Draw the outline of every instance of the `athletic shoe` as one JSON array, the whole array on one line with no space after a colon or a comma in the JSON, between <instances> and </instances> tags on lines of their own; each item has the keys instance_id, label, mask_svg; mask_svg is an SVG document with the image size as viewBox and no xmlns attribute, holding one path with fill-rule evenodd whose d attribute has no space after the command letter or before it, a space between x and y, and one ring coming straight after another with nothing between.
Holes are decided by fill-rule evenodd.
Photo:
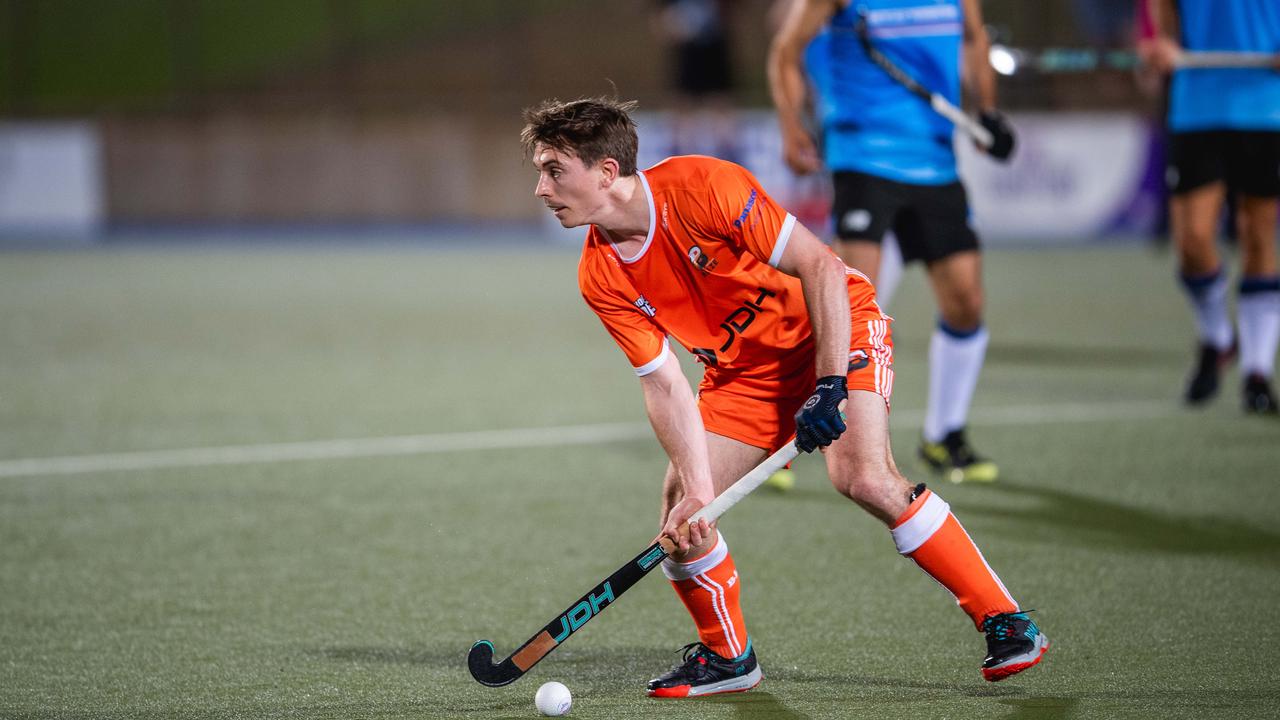
<instances>
[{"instance_id":1,"label":"athletic shoe","mask_svg":"<svg viewBox=\"0 0 1280 720\"><path fill-rule=\"evenodd\" d=\"M1280 413L1276 397L1267 378L1257 374L1250 374L1246 380L1243 388L1244 408L1246 413L1267 414L1274 415Z\"/></svg>"},{"instance_id":2,"label":"athletic shoe","mask_svg":"<svg viewBox=\"0 0 1280 720\"><path fill-rule=\"evenodd\" d=\"M975 482L994 482L999 476L998 466L990 460L978 455L969 444L963 428L949 433L938 443L933 443L923 440L919 450L920 459L936 474L957 483L966 481Z\"/></svg>"},{"instance_id":3,"label":"athletic shoe","mask_svg":"<svg viewBox=\"0 0 1280 720\"><path fill-rule=\"evenodd\" d=\"M1199 357L1194 371L1188 382L1184 398L1188 404L1195 405L1202 404L1215 396L1219 388L1219 377L1221 370L1235 358L1237 350L1235 343L1228 350L1220 351L1211 344L1201 344L1199 352Z\"/></svg>"},{"instance_id":4,"label":"athletic shoe","mask_svg":"<svg viewBox=\"0 0 1280 720\"><path fill-rule=\"evenodd\" d=\"M733 660L723 658L699 642L692 643L683 647L684 661L669 672L648 682L647 693L650 697L668 698L690 697L746 691L761 683L762 675L749 639L747 652L742 656Z\"/></svg>"},{"instance_id":5,"label":"athletic shoe","mask_svg":"<svg viewBox=\"0 0 1280 720\"><path fill-rule=\"evenodd\" d=\"M982 673L985 679L992 682L998 681L1027 669L1037 664L1050 647L1049 641L1024 611L990 616L983 621L982 628L986 635L988 654L982 665Z\"/></svg>"}]
</instances>

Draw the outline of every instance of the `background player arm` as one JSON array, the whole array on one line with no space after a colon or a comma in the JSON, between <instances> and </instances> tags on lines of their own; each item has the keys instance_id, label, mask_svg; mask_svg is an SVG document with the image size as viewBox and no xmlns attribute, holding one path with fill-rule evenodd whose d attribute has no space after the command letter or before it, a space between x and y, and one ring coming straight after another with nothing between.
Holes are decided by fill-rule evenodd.
<instances>
[{"instance_id":1,"label":"background player arm","mask_svg":"<svg viewBox=\"0 0 1280 720\"><path fill-rule=\"evenodd\" d=\"M708 526L704 524L690 528L691 537L680 538L677 530L696 511L714 499L715 494L711 476L704 426L691 388L674 354L669 354L666 360L654 371L640 378L646 411L656 436L666 452L683 492L683 499L673 507L666 520L662 533L676 541L681 551L688 550L691 538L693 546L701 544Z\"/></svg>"},{"instance_id":2,"label":"background player arm","mask_svg":"<svg viewBox=\"0 0 1280 720\"><path fill-rule=\"evenodd\" d=\"M815 337L817 377L846 375L851 335L851 324L846 266L812 232L797 222L792 229L788 243L777 265L777 269L800 279Z\"/></svg>"},{"instance_id":3,"label":"background player arm","mask_svg":"<svg viewBox=\"0 0 1280 720\"><path fill-rule=\"evenodd\" d=\"M989 60L990 42L984 26L979 0L964 0L964 24L963 35L964 79L966 87L981 114L996 111L997 95L995 74Z\"/></svg>"},{"instance_id":4,"label":"background player arm","mask_svg":"<svg viewBox=\"0 0 1280 720\"><path fill-rule=\"evenodd\" d=\"M767 65L767 71L771 94L778 116L783 142L784 158L789 167L799 175L819 171L821 164L815 142L805 125L804 116L808 88L802 60L805 48L835 11L836 7L834 0L794 0L790 5L781 27L771 44Z\"/></svg>"},{"instance_id":5,"label":"background player arm","mask_svg":"<svg viewBox=\"0 0 1280 720\"><path fill-rule=\"evenodd\" d=\"M996 76L989 59L990 41L985 28L979 0L963 0L964 14L963 42L964 72L962 79L979 112L979 121L991 136L990 144L978 143L980 147L997 160L1008 161L1013 152L1016 142L1013 129L997 109L997 95Z\"/></svg>"},{"instance_id":6,"label":"background player arm","mask_svg":"<svg viewBox=\"0 0 1280 720\"><path fill-rule=\"evenodd\" d=\"M1181 53L1179 17L1175 0L1152 0L1149 9L1155 32L1148 54L1148 60L1155 69L1162 73L1170 73L1174 71Z\"/></svg>"}]
</instances>

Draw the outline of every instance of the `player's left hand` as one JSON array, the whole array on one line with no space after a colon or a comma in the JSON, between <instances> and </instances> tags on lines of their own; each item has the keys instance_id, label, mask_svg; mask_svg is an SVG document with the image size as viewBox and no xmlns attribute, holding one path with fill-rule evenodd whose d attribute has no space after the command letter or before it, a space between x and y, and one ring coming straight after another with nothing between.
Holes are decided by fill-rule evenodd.
<instances>
[{"instance_id":1,"label":"player's left hand","mask_svg":"<svg viewBox=\"0 0 1280 720\"><path fill-rule=\"evenodd\" d=\"M979 116L980 124L991 133L993 140L992 146L985 151L994 158L1001 161L1007 161L1013 153L1016 143L1016 138L1013 128L1002 114L995 110L982 111Z\"/></svg>"},{"instance_id":2,"label":"player's left hand","mask_svg":"<svg viewBox=\"0 0 1280 720\"><path fill-rule=\"evenodd\" d=\"M803 452L810 452L819 447L827 447L847 429L841 409L841 405L848 397L846 376L825 376L819 379L814 392L806 401L796 415L796 447Z\"/></svg>"}]
</instances>

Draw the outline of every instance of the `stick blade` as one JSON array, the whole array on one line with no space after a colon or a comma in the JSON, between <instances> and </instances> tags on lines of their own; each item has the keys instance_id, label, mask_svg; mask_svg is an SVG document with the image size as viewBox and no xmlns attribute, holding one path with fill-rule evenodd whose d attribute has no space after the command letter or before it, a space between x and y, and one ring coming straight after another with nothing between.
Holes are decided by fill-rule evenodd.
<instances>
[{"instance_id":1,"label":"stick blade","mask_svg":"<svg viewBox=\"0 0 1280 720\"><path fill-rule=\"evenodd\" d=\"M500 663L493 663L494 649L492 643L486 640L481 640L472 645L468 655L468 667L474 679L484 685L492 687L499 687L507 685L519 678L523 673L509 658Z\"/></svg>"}]
</instances>

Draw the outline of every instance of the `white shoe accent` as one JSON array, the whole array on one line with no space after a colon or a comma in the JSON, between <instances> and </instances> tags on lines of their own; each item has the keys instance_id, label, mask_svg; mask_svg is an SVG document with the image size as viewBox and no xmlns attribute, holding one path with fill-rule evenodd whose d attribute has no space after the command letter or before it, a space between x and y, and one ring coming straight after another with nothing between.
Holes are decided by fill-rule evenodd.
<instances>
[{"instance_id":1,"label":"white shoe accent","mask_svg":"<svg viewBox=\"0 0 1280 720\"><path fill-rule=\"evenodd\" d=\"M761 668L758 663L755 669L745 675L701 686L691 686L687 697L701 696L727 692L741 691L753 688L761 682L763 677Z\"/></svg>"}]
</instances>

